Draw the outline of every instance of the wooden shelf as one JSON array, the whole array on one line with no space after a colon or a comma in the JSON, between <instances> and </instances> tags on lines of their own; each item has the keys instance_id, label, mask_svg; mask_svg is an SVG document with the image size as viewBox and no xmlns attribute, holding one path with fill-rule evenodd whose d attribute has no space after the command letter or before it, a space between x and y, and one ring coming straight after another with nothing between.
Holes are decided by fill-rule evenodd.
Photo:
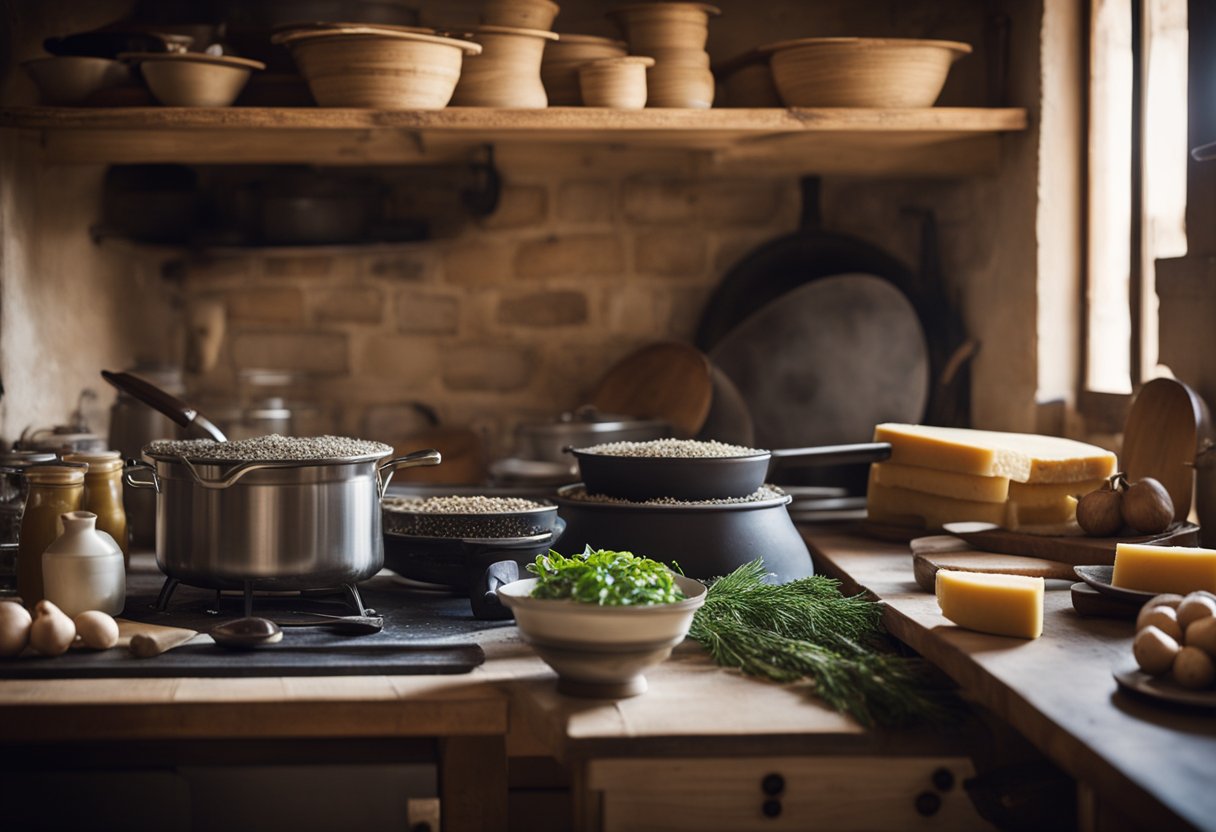
<instances>
[{"instance_id":1,"label":"wooden shelf","mask_svg":"<svg viewBox=\"0 0 1216 832\"><path fill-rule=\"evenodd\" d=\"M993 170L999 161L999 134L1026 129L1027 111L1015 108L931 108L908 110L836 109L742 109L621 111L589 108L551 108L543 111L454 108L432 111L395 111L307 108L78 108L22 107L0 109L0 127L22 131L44 161L59 163L173 162L203 164L254 163L403 164L466 160L470 151L490 143L498 147L573 145L696 151L720 165L760 163L823 173L962 175Z\"/></svg>"}]
</instances>

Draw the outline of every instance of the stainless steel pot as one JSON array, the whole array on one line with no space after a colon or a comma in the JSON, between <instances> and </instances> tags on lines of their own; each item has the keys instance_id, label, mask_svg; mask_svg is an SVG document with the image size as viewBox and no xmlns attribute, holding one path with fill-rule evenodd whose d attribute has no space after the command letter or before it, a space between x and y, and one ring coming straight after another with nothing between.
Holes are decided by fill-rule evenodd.
<instances>
[{"instance_id":1,"label":"stainless steel pot","mask_svg":"<svg viewBox=\"0 0 1216 832\"><path fill-rule=\"evenodd\" d=\"M564 414L557 420L549 422L522 422L516 427L514 457L522 459L554 462L570 465L570 457L565 452L566 446L583 447L618 441L643 441L671 436L671 426L662 420L640 419L600 413L590 408Z\"/></svg>"},{"instance_id":2,"label":"stainless steel pot","mask_svg":"<svg viewBox=\"0 0 1216 832\"><path fill-rule=\"evenodd\" d=\"M210 462L143 454L153 462L129 461L125 480L135 488L153 488L157 490L156 557L159 566L169 577L191 585L220 589L303 590L352 584L370 577L382 568L384 561L380 500L395 469L440 463L439 451L423 450L379 464L374 456L300 462ZM151 472L150 481L135 476L139 470Z\"/></svg>"}]
</instances>

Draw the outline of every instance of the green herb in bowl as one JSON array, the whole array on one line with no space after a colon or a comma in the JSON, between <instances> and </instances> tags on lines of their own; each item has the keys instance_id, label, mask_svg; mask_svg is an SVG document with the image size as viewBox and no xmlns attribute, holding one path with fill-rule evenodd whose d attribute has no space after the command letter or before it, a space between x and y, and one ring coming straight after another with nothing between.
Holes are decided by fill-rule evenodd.
<instances>
[{"instance_id":1,"label":"green herb in bowl","mask_svg":"<svg viewBox=\"0 0 1216 832\"><path fill-rule=\"evenodd\" d=\"M642 606L673 603L686 597L675 584L673 574L663 563L627 552L592 550L588 545L582 554L566 557L552 550L546 555L538 555L535 562L526 568L538 578L530 597L548 599L570 599L578 602L606 606Z\"/></svg>"}]
</instances>

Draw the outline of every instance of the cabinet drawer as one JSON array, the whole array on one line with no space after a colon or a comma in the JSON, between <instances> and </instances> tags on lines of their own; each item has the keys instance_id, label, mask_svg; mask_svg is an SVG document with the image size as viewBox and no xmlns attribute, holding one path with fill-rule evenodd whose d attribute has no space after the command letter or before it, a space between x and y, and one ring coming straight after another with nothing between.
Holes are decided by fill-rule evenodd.
<instances>
[{"instance_id":1,"label":"cabinet drawer","mask_svg":"<svg viewBox=\"0 0 1216 832\"><path fill-rule=\"evenodd\" d=\"M586 787L598 797L604 832L619 830L810 830L972 830L990 828L975 812L961 782L974 773L970 761L962 757L882 757L801 757L705 759L608 759L588 762Z\"/></svg>"}]
</instances>

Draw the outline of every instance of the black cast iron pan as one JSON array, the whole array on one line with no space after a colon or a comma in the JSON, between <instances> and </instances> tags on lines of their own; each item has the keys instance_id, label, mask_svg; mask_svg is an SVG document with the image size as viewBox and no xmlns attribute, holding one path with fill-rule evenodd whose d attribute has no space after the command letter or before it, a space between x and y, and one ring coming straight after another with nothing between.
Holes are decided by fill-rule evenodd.
<instances>
[{"instance_id":1,"label":"black cast iron pan","mask_svg":"<svg viewBox=\"0 0 1216 832\"><path fill-rule=\"evenodd\" d=\"M448 587L469 595L473 616L483 620L511 619L511 612L497 600L496 587L519 579L524 567L554 546L566 527L565 520L555 516L552 530L543 533L519 537L470 538L418 536L385 532L385 566L405 578Z\"/></svg>"},{"instance_id":2,"label":"black cast iron pan","mask_svg":"<svg viewBox=\"0 0 1216 832\"><path fill-rule=\"evenodd\" d=\"M858 238L823 230L819 204L820 181L816 176L801 179L802 193L802 216L799 230L768 242L750 252L730 269L710 298L703 312L695 338L695 344L707 353L735 326L776 298L812 280L847 273L871 274L889 280L917 305L917 279L913 273L888 253Z\"/></svg>"},{"instance_id":3,"label":"black cast iron pan","mask_svg":"<svg viewBox=\"0 0 1216 832\"><path fill-rule=\"evenodd\" d=\"M765 483L771 463L814 465L879 462L890 457L890 443L857 443L806 448L759 451L751 455L732 457L642 457L595 454L570 448L578 463L587 492L633 501L669 498L687 501L718 500L750 496Z\"/></svg>"}]
</instances>

